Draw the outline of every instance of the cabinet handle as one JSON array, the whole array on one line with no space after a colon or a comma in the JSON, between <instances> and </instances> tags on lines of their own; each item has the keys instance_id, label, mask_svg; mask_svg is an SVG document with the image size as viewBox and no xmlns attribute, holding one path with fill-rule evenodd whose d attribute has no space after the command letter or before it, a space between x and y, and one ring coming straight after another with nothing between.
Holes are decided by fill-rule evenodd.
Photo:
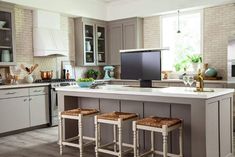
<instances>
[{"instance_id":1,"label":"cabinet handle","mask_svg":"<svg viewBox=\"0 0 235 157\"><path fill-rule=\"evenodd\" d=\"M32 92L42 92L42 90L35 90Z\"/></svg>"},{"instance_id":2,"label":"cabinet handle","mask_svg":"<svg viewBox=\"0 0 235 157\"><path fill-rule=\"evenodd\" d=\"M6 95L9 95L16 94L16 92L10 92L6 93Z\"/></svg>"}]
</instances>

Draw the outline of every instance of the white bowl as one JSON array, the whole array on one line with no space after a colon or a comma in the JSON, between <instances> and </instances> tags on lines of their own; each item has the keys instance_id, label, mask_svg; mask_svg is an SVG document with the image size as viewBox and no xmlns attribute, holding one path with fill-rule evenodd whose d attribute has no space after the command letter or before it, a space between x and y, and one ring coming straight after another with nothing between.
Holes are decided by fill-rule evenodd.
<instances>
[{"instance_id":1,"label":"white bowl","mask_svg":"<svg viewBox=\"0 0 235 157\"><path fill-rule=\"evenodd\" d=\"M0 28L4 28L3 27L6 23L6 21L0 21Z\"/></svg>"}]
</instances>

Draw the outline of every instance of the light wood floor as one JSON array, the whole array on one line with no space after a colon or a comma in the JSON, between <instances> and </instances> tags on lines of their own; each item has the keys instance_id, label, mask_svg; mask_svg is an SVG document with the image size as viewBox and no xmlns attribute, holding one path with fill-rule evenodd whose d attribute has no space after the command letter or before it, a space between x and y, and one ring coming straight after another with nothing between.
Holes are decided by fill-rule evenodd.
<instances>
[{"instance_id":1,"label":"light wood floor","mask_svg":"<svg viewBox=\"0 0 235 157\"><path fill-rule=\"evenodd\" d=\"M3 137L0 138L0 157L61 157L59 154L59 147L57 143L57 138L58 134L57 131L57 127L52 127L54 128L50 128L40 129L36 130L18 134L9 136ZM65 147L63 157L79 157L79 151L75 148ZM93 157L95 156L94 151L94 147L90 147L86 149L85 150L85 157ZM110 155L103 155L100 157L110 157ZM132 156L130 154L126 156ZM235 137L234 140L235 142Z\"/></svg>"}]
</instances>

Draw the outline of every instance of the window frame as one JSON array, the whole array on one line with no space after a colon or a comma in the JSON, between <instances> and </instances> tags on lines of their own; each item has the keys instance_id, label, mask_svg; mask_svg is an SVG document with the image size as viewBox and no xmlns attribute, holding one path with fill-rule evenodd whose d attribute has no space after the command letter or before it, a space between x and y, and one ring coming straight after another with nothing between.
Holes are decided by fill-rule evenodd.
<instances>
[{"instance_id":1,"label":"window frame","mask_svg":"<svg viewBox=\"0 0 235 157\"><path fill-rule=\"evenodd\" d=\"M204 13L203 9L198 9L196 10L184 10L180 12L180 16L185 15L196 13L200 13L200 19L201 19L200 21L201 25L200 27L201 31L200 38L201 42L200 40L200 53L202 57L202 63L204 63L204 45L203 47L204 39L203 35L204 33ZM168 13L160 15L160 21L159 19L160 23L160 46L163 47L163 33L162 29L163 27L163 23L162 21L164 17L171 17L176 16L176 17L178 16L177 12L172 12L174 13ZM171 72L179 73L174 70ZM168 48L170 49L169 46Z\"/></svg>"}]
</instances>

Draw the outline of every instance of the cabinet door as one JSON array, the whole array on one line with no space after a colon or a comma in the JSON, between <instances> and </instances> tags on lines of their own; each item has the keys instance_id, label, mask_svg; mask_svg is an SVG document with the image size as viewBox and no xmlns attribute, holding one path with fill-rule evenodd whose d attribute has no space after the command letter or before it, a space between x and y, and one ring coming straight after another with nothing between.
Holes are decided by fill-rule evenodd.
<instances>
[{"instance_id":1,"label":"cabinet door","mask_svg":"<svg viewBox=\"0 0 235 157\"><path fill-rule=\"evenodd\" d=\"M137 48L137 25L136 21L130 21L128 22L124 22L123 25L123 49L133 49Z\"/></svg>"},{"instance_id":2,"label":"cabinet door","mask_svg":"<svg viewBox=\"0 0 235 157\"><path fill-rule=\"evenodd\" d=\"M0 102L0 133L2 133L16 130L26 128L30 126L29 115L29 101L28 97L19 97L21 98L17 98L1 99Z\"/></svg>"},{"instance_id":3,"label":"cabinet door","mask_svg":"<svg viewBox=\"0 0 235 157\"><path fill-rule=\"evenodd\" d=\"M35 126L49 123L49 108L48 95L40 95L36 96L31 96L30 99L30 126Z\"/></svg>"},{"instance_id":4,"label":"cabinet door","mask_svg":"<svg viewBox=\"0 0 235 157\"><path fill-rule=\"evenodd\" d=\"M119 52L122 48L123 50L122 42L123 44L122 29L122 24L120 23L115 24L117 23L113 24L110 24L109 27L109 64L114 65L120 65L120 56Z\"/></svg>"},{"instance_id":5,"label":"cabinet door","mask_svg":"<svg viewBox=\"0 0 235 157\"><path fill-rule=\"evenodd\" d=\"M96 55L95 50L96 52L95 47L95 29L94 24L88 23L84 23L84 65L96 65Z\"/></svg>"},{"instance_id":6,"label":"cabinet door","mask_svg":"<svg viewBox=\"0 0 235 157\"><path fill-rule=\"evenodd\" d=\"M96 55L97 61L97 65L105 65L106 63L107 58L106 45L106 27L103 25L96 25L96 51L97 57Z\"/></svg>"}]
</instances>

